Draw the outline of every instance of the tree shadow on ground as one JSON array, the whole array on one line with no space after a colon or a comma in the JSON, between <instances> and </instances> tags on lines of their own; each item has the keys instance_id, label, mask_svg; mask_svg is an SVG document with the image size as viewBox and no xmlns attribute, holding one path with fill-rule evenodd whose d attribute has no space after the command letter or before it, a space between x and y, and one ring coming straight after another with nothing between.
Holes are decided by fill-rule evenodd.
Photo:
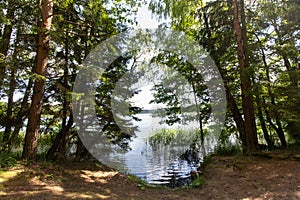
<instances>
[{"instance_id":1,"label":"tree shadow on ground","mask_svg":"<svg viewBox=\"0 0 300 200\"><path fill-rule=\"evenodd\" d=\"M63 164L43 163L34 163L27 165L22 164L18 166L11 168L7 171L0 171L0 199L104 199L147 199L151 200L158 199L184 199L188 200L199 199L275 199L300 199L300 162L287 157L286 159L279 158L247 157L243 156L239 157L232 156L228 157L223 157L213 156L211 161L204 170L205 185L200 188L182 189L168 189L144 187L128 179L128 177L102 165L85 162Z\"/></svg>"}]
</instances>

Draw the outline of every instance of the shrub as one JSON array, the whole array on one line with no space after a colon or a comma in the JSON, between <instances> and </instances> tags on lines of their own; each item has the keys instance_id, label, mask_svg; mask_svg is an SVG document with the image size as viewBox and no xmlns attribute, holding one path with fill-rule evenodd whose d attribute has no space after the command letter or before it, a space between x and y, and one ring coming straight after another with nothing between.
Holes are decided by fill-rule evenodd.
<instances>
[{"instance_id":1,"label":"shrub","mask_svg":"<svg viewBox=\"0 0 300 200\"><path fill-rule=\"evenodd\" d=\"M15 166L17 163L17 159L18 161L19 155L17 154L12 154L4 153L0 153L0 168L3 169L9 168Z\"/></svg>"}]
</instances>

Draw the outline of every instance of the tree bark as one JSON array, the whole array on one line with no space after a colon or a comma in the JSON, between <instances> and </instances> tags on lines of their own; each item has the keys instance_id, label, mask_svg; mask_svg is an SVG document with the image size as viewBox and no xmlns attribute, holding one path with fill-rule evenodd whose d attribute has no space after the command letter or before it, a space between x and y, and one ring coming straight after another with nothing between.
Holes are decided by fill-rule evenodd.
<instances>
[{"instance_id":1,"label":"tree bark","mask_svg":"<svg viewBox=\"0 0 300 200\"><path fill-rule=\"evenodd\" d=\"M227 105L231 112L233 117L233 119L237 127L242 144L246 144L245 128L244 123L244 119L243 119L234 97L231 92L225 77L226 72L221 68L219 59L219 55L216 55L216 53L212 39L212 35L210 31L209 20L205 12L203 13L204 17L204 24L207 31L208 39L207 43L208 48L211 52L210 54L219 70L223 81L224 81L224 85L226 94Z\"/></svg>"},{"instance_id":2,"label":"tree bark","mask_svg":"<svg viewBox=\"0 0 300 200\"><path fill-rule=\"evenodd\" d=\"M14 145L15 140L17 137L19 133L21 128L23 127L25 116L27 115L28 111L28 103L27 103L29 98L33 83L33 81L34 80L30 79L26 88L26 89L21 105L21 107L16 117L14 128L14 129L9 140L9 142L8 146L9 150L8 150L10 153L13 143Z\"/></svg>"},{"instance_id":3,"label":"tree bark","mask_svg":"<svg viewBox=\"0 0 300 200\"><path fill-rule=\"evenodd\" d=\"M85 106L83 102L82 104L78 104L78 108L76 108L80 110L80 118L79 127L77 133L76 151L75 156L75 160L80 160L83 156L85 148L80 137L81 133L83 133L85 130L84 118L85 114Z\"/></svg>"},{"instance_id":4,"label":"tree bark","mask_svg":"<svg viewBox=\"0 0 300 200\"><path fill-rule=\"evenodd\" d=\"M271 148L275 145L274 144L268 132L268 129L267 128L265 119L263 115L262 106L262 105L261 101L258 96L256 100L257 101L258 113L258 115L260 123L261 129L262 127L263 134L269 148Z\"/></svg>"},{"instance_id":5,"label":"tree bark","mask_svg":"<svg viewBox=\"0 0 300 200\"><path fill-rule=\"evenodd\" d=\"M251 93L252 89L251 79L252 75L249 69L249 60L247 50L246 24L245 20L244 9L244 1L240 0L240 5L241 9L239 12L239 6L237 0L233 0L234 16L234 26L236 33L237 48L238 54L238 59L240 70L241 85L242 101L242 105L245 124L246 142L246 146L248 150L256 150L258 146L258 142L256 126L255 120L254 109L253 97ZM240 22L239 17L242 17ZM242 23L242 28L241 26Z\"/></svg>"},{"instance_id":6,"label":"tree bark","mask_svg":"<svg viewBox=\"0 0 300 200\"><path fill-rule=\"evenodd\" d=\"M37 53L37 61L35 73L39 76L36 79L34 84L32 100L28 119L28 123L26 131L25 139L25 143L23 149L23 153L22 157L26 159L35 159L37 151L37 146L38 134L40 122L41 112L43 103L43 99L45 87L45 79L48 60L48 56L50 36L49 34L51 27L52 23L53 11L53 0L43 0L41 7L41 12L42 22L38 21L39 25ZM39 2L39 8L40 6L40 0Z\"/></svg>"},{"instance_id":7,"label":"tree bark","mask_svg":"<svg viewBox=\"0 0 300 200\"><path fill-rule=\"evenodd\" d=\"M6 57L9 49L11 36L13 29L13 24L11 23L6 23L1 41L0 42L0 54L3 54L4 57ZM5 77L6 70L6 66L5 63L0 63L0 91L1 91ZM7 9L7 13L6 17L8 20L12 20L14 19L14 15L15 9L10 1L8 3Z\"/></svg>"},{"instance_id":8,"label":"tree bark","mask_svg":"<svg viewBox=\"0 0 300 200\"><path fill-rule=\"evenodd\" d=\"M3 138L3 148L2 150L6 151L10 151L10 144L9 146L12 128L14 124L13 108L14 102L14 95L16 87L16 82L17 68L15 65L15 63L11 63L10 70L11 72L9 80L9 85L8 98L7 109L6 113L7 113L5 128ZM18 53L18 49L16 45L14 48L13 56L12 57L15 61ZM20 27L17 27L16 42L16 44L19 44L20 40L19 39Z\"/></svg>"},{"instance_id":9,"label":"tree bark","mask_svg":"<svg viewBox=\"0 0 300 200\"><path fill-rule=\"evenodd\" d=\"M281 124L280 115L277 110L276 108L273 112L274 112L275 119L277 127L275 125L272 121L272 120L268 112L269 111L266 111L267 115L267 119L269 122L271 126L276 132L281 142L281 145L286 148L287 144L282 126ZM277 106L275 100L275 96L272 91L270 83L271 83L269 67L266 57L265 52L263 48L260 48L262 55L262 57L266 74L267 85L268 95L270 96L271 100L271 104L275 109ZM257 35L255 35L259 43L262 43ZM288 65L290 65L289 63ZM265 100L264 101L265 103Z\"/></svg>"},{"instance_id":10,"label":"tree bark","mask_svg":"<svg viewBox=\"0 0 300 200\"><path fill-rule=\"evenodd\" d=\"M49 160L53 160L55 152L57 152L60 144L61 144L62 138L72 127L73 123L73 116L71 111L70 113L70 117L67 124L61 130L56 136L54 141L53 142L52 146L51 146L46 155L46 159ZM64 154L61 155L65 156ZM62 153L61 151L60 153Z\"/></svg>"},{"instance_id":11,"label":"tree bark","mask_svg":"<svg viewBox=\"0 0 300 200\"><path fill-rule=\"evenodd\" d=\"M232 114L233 120L234 120L238 130L240 139L241 139L243 145L246 145L246 133L245 128L244 119L243 119L239 109L238 108L237 104L231 92L226 84L224 84L226 93L227 104Z\"/></svg>"},{"instance_id":12,"label":"tree bark","mask_svg":"<svg viewBox=\"0 0 300 200\"><path fill-rule=\"evenodd\" d=\"M63 84L64 88L69 88L68 83L68 77L69 59L69 44L68 40L69 34L68 30L66 30L65 47L65 62L64 69ZM69 101L68 92L64 90L63 93L63 108L62 125L62 129L64 129L67 123L67 114L69 105ZM62 133L62 139L60 149L60 153L64 156L65 156L66 150L66 146L67 140L66 142L67 133L68 132L64 131Z\"/></svg>"},{"instance_id":13,"label":"tree bark","mask_svg":"<svg viewBox=\"0 0 300 200\"><path fill-rule=\"evenodd\" d=\"M275 130L281 142L281 145L284 147L288 146L287 145L287 144L284 133L281 123L280 118L280 116L276 109L275 111L275 119L277 126L277 128L274 124L273 127L275 127ZM266 72L267 82L268 93L271 98L271 104L275 107L276 107L275 98L273 92L272 93L270 82L271 82L270 78L269 67L267 63L265 54L263 49L261 49L263 57L264 64Z\"/></svg>"},{"instance_id":14,"label":"tree bark","mask_svg":"<svg viewBox=\"0 0 300 200\"><path fill-rule=\"evenodd\" d=\"M8 97L7 111L6 112L7 114L5 128L3 138L3 149L1 150L7 151L8 149L8 145L10 136L13 123L13 99L15 88L15 83L16 67L12 67L10 78L9 88Z\"/></svg>"}]
</instances>

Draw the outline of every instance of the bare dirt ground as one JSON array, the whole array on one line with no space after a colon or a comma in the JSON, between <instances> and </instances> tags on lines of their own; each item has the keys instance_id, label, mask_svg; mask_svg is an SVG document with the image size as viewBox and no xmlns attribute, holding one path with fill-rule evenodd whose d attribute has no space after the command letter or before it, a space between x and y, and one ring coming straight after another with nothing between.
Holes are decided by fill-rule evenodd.
<instances>
[{"instance_id":1,"label":"bare dirt ground","mask_svg":"<svg viewBox=\"0 0 300 200\"><path fill-rule=\"evenodd\" d=\"M208 199L300 199L300 152L287 152L282 151L266 154L259 154L255 156L213 156L211 160L205 168L204 171L205 184L199 188L181 189L170 189L145 187L134 181L128 179L126 175L120 174L106 167L99 165L87 163L70 163L62 165L46 163L35 163L27 165L21 164L6 171L0 171L0 199L35 199L39 200L44 199L135 199L139 200L174 199L185 199L189 200Z\"/></svg>"}]
</instances>

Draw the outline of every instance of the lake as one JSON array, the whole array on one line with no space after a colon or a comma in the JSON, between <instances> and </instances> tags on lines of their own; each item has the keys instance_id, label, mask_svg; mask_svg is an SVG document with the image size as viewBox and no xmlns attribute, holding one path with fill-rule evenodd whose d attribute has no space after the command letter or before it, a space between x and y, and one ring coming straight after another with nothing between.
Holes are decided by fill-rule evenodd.
<instances>
[{"instance_id":1,"label":"lake","mask_svg":"<svg viewBox=\"0 0 300 200\"><path fill-rule=\"evenodd\" d=\"M124 153L112 152L109 157L110 167L112 163L119 171L136 175L146 181L153 184L159 184L168 185L174 179L181 179L190 178L190 171L196 171L200 163L198 162L188 162L178 158L190 147L190 143L185 145L173 147L167 146L163 147L163 149L154 149L148 142L149 137L153 135L154 131L160 129L178 129L193 130L199 127L196 122L192 122L187 125L175 124L171 126L164 124L160 124L161 119L158 117L152 117L151 114L146 113L144 114L139 114L136 116L142 120L133 124L139 126L139 131L135 133L136 137L130 142L131 151ZM213 148L205 148L209 151L213 151ZM206 155L199 155L200 158Z\"/></svg>"}]
</instances>

